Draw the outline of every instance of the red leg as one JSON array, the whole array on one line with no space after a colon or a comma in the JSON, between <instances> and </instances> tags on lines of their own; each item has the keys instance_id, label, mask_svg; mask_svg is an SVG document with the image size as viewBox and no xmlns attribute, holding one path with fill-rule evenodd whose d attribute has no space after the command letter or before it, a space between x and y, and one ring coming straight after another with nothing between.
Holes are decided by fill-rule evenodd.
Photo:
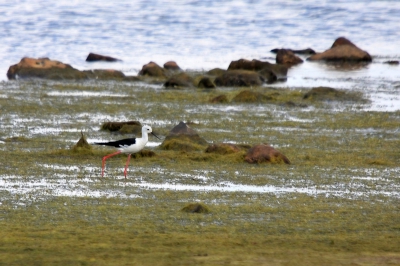
<instances>
[{"instance_id":1,"label":"red leg","mask_svg":"<svg viewBox=\"0 0 400 266\"><path fill-rule=\"evenodd\" d=\"M102 158L102 178L104 174L105 164L107 159L113 156L117 155L121 153L121 151L117 151L117 152L107 155Z\"/></svg>"},{"instance_id":2,"label":"red leg","mask_svg":"<svg viewBox=\"0 0 400 266\"><path fill-rule=\"evenodd\" d=\"M129 165L130 157L131 159L131 154L129 154L127 160L125 167L124 173L125 179L127 174L127 169Z\"/></svg>"}]
</instances>

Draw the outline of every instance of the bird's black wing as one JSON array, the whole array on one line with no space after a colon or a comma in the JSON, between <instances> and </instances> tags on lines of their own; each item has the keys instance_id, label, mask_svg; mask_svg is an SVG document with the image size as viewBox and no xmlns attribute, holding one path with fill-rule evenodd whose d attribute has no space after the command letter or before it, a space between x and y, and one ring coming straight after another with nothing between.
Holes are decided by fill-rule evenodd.
<instances>
[{"instance_id":1,"label":"bird's black wing","mask_svg":"<svg viewBox=\"0 0 400 266\"><path fill-rule=\"evenodd\" d=\"M136 139L134 138L127 138L129 139L124 139L116 141L108 142L104 142L98 143L100 142L93 143L97 145L102 145L115 147L118 148L132 145L136 143Z\"/></svg>"}]
</instances>

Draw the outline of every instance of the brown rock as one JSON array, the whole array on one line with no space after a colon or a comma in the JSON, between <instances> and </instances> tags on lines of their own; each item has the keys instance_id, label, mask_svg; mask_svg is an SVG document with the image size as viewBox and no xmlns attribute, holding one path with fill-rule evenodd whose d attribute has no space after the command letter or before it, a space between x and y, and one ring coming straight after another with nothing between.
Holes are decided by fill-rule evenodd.
<instances>
[{"instance_id":1,"label":"brown rock","mask_svg":"<svg viewBox=\"0 0 400 266\"><path fill-rule=\"evenodd\" d=\"M281 163L290 164L290 162L288 158L280 152L275 149L272 147L266 144L258 144L260 145L256 145L250 149L247 153L245 157L245 161L249 163L262 163L266 162L271 163Z\"/></svg>"},{"instance_id":2,"label":"brown rock","mask_svg":"<svg viewBox=\"0 0 400 266\"><path fill-rule=\"evenodd\" d=\"M276 59L276 63L279 64L284 64L290 66L297 65L295 64L303 63L303 60L296 56L291 50L281 49L277 52Z\"/></svg>"},{"instance_id":3,"label":"brown rock","mask_svg":"<svg viewBox=\"0 0 400 266\"><path fill-rule=\"evenodd\" d=\"M67 69L73 72L79 72L79 70L74 69L69 65L63 63L59 61L51 60L48 58L39 58L37 59L33 58L23 57L19 63L14 65L10 66L7 73L7 77L10 79L14 79L18 76L19 78L36 77L40 78L46 75L50 69L54 70L55 69L60 71L58 72L66 72ZM36 76L36 74L40 76Z\"/></svg>"},{"instance_id":4,"label":"brown rock","mask_svg":"<svg viewBox=\"0 0 400 266\"><path fill-rule=\"evenodd\" d=\"M278 78L282 77L286 77L288 70L289 69L285 66L280 64L271 64L271 63L258 60L254 59L252 61L244 59L239 59L239 60L231 62L228 68L228 70L238 70L240 69L245 70L260 71L266 69L273 72Z\"/></svg>"},{"instance_id":5,"label":"brown rock","mask_svg":"<svg viewBox=\"0 0 400 266\"><path fill-rule=\"evenodd\" d=\"M164 84L165 87L168 88L172 88L189 87L193 87L193 79L186 73L182 72L169 78Z\"/></svg>"},{"instance_id":6,"label":"brown rock","mask_svg":"<svg viewBox=\"0 0 400 266\"><path fill-rule=\"evenodd\" d=\"M340 37L333 43L332 47L324 52L315 54L306 59L312 61L317 61L321 60L325 61L342 62L371 62L372 58L367 52L362 50L355 45L350 41L345 38Z\"/></svg>"},{"instance_id":7,"label":"brown rock","mask_svg":"<svg viewBox=\"0 0 400 266\"><path fill-rule=\"evenodd\" d=\"M113 62L120 61L119 59L108 56L106 56L98 54L93 53L89 53L89 54L86 59L87 62L104 61L109 62Z\"/></svg>"},{"instance_id":8,"label":"brown rock","mask_svg":"<svg viewBox=\"0 0 400 266\"><path fill-rule=\"evenodd\" d=\"M154 62L149 62L148 64L144 65L138 75L143 76L159 77L164 78L166 77L165 70L165 69L160 67L159 65Z\"/></svg>"},{"instance_id":9,"label":"brown rock","mask_svg":"<svg viewBox=\"0 0 400 266\"><path fill-rule=\"evenodd\" d=\"M257 86L261 86L264 82L264 78L258 73L254 71L242 70L229 70L231 71L227 71L222 75L217 77L214 81L214 83L218 86L225 86L242 87Z\"/></svg>"},{"instance_id":10,"label":"brown rock","mask_svg":"<svg viewBox=\"0 0 400 266\"><path fill-rule=\"evenodd\" d=\"M39 78L56 80L69 79L122 79L126 77L121 71L113 70L91 70L81 71L74 68L67 64L47 58L37 58L39 59L25 57L21 59L20 63L10 66L6 76L10 79L23 78Z\"/></svg>"},{"instance_id":11,"label":"brown rock","mask_svg":"<svg viewBox=\"0 0 400 266\"><path fill-rule=\"evenodd\" d=\"M175 61L169 61L167 62L163 65L164 69L176 71L180 71L181 69L177 64Z\"/></svg>"}]
</instances>

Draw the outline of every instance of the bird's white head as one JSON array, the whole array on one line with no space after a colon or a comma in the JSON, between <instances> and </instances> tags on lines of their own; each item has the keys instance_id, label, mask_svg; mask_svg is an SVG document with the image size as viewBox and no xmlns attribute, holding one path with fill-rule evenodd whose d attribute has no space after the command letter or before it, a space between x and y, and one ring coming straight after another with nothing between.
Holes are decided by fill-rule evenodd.
<instances>
[{"instance_id":1,"label":"bird's white head","mask_svg":"<svg viewBox=\"0 0 400 266\"><path fill-rule=\"evenodd\" d=\"M143 132L152 133L152 128L149 126L146 125L142 127L142 130Z\"/></svg>"},{"instance_id":2,"label":"bird's white head","mask_svg":"<svg viewBox=\"0 0 400 266\"><path fill-rule=\"evenodd\" d=\"M159 139L160 139L159 137L155 135L152 131L152 128L149 126L146 125L142 127L142 135L151 133L151 134Z\"/></svg>"}]
</instances>

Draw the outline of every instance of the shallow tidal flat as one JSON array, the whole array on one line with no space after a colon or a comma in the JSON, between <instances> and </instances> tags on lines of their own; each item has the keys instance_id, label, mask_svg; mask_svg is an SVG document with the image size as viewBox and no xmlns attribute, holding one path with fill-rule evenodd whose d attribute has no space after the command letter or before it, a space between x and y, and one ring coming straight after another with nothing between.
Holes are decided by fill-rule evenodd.
<instances>
[{"instance_id":1,"label":"shallow tidal flat","mask_svg":"<svg viewBox=\"0 0 400 266\"><path fill-rule=\"evenodd\" d=\"M304 97L312 88L297 88L255 87L250 89L266 96L259 102L242 102L231 100L246 88L190 89L168 90L157 84L91 81L81 82L20 81L0 83L0 227L0 264L9 265L63 264L68 265L189 265L193 264L216 265L224 264L245 265L309 265L318 264L357 265L400 264L400 133L399 128L400 112L368 111L369 99L360 91L341 91L341 97ZM130 136L99 130L104 122L134 120L150 125L158 136L163 138L182 120L210 143L229 143L253 145L267 143L287 156L292 164L249 164L243 161L244 153L221 155L198 150L188 151L161 150L159 139L151 137L146 149L156 152L154 157L136 157L131 160L127 180L122 176L126 155L119 155L108 160L105 176L101 179L101 158L114 150L101 147L78 151L72 149L83 133L89 142L114 140ZM187 213L180 210L191 203L202 203L208 207L209 213ZM228 103L210 103L211 99L222 94L226 96Z\"/></svg>"}]
</instances>

